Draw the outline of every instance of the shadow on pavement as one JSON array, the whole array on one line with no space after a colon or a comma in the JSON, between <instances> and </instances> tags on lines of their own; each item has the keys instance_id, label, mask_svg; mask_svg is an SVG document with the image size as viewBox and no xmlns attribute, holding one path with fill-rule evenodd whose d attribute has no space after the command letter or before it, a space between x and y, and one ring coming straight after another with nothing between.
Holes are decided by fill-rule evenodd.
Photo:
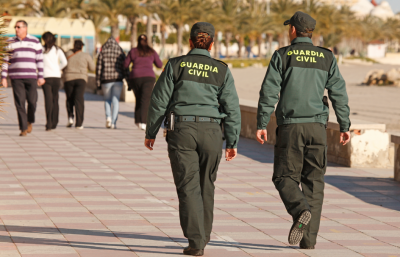
<instances>
[{"instance_id":1,"label":"shadow on pavement","mask_svg":"<svg viewBox=\"0 0 400 257\"><path fill-rule=\"evenodd\" d=\"M145 234L121 232L114 232L102 230L91 230L62 228L38 227L23 226L5 225L6 229L11 235L13 242L17 244L35 244L44 245L71 246L77 248L93 249L98 250L107 250L130 251L150 253L171 254L177 254L175 253L162 251L162 249L175 249L181 251L183 248L177 245L165 246L167 245L160 245L160 242L170 243L174 242L179 243L186 244L187 240L180 238L172 238L165 236L156 236ZM245 243L236 242L232 243L224 241L216 241L214 240L209 243L210 246L217 246L227 248L240 248L245 249L268 250L290 249L290 246L281 246L257 244ZM123 240L124 243L118 244L109 243L101 240L106 243L98 242L90 242L80 241L76 236L85 236L86 241L88 236L117 238L126 239L132 239L156 241L153 245L130 244ZM60 240L49 238L44 238L39 235L45 235L58 234L61 232L67 240ZM13 232L18 233L31 233L37 235L37 237L21 236L12 236ZM0 236L0 242L9 242L9 236ZM161 251L152 251L139 248L153 248ZM125 247L129 247L124 249L119 249L116 247ZM75 236L75 240L70 240Z\"/></svg>"},{"instance_id":2,"label":"shadow on pavement","mask_svg":"<svg viewBox=\"0 0 400 257\"><path fill-rule=\"evenodd\" d=\"M121 111L120 110L119 115L122 115L130 118L134 118L134 114L136 114L132 111L133 112L125 112Z\"/></svg>"},{"instance_id":3,"label":"shadow on pavement","mask_svg":"<svg viewBox=\"0 0 400 257\"><path fill-rule=\"evenodd\" d=\"M269 144L265 143L262 145L255 140L242 137L240 137L238 147L238 154L245 156L256 161L258 161L262 163L273 163L274 159L274 146Z\"/></svg>"},{"instance_id":4,"label":"shadow on pavement","mask_svg":"<svg viewBox=\"0 0 400 257\"><path fill-rule=\"evenodd\" d=\"M335 175L325 175L325 182L367 203L379 206L397 211L400 211L400 184L392 179L394 178L386 178L364 177L345 176Z\"/></svg>"}]
</instances>

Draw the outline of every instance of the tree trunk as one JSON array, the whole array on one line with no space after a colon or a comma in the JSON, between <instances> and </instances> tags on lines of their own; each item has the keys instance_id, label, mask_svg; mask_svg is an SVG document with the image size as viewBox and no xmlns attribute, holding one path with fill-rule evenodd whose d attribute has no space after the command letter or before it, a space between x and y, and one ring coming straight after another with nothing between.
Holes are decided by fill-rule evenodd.
<instances>
[{"instance_id":1,"label":"tree trunk","mask_svg":"<svg viewBox=\"0 0 400 257\"><path fill-rule=\"evenodd\" d=\"M268 40L269 46L268 50L269 48L268 53L268 57L272 56L273 50L272 48L273 36L272 34L268 34Z\"/></svg>"},{"instance_id":2,"label":"tree trunk","mask_svg":"<svg viewBox=\"0 0 400 257\"><path fill-rule=\"evenodd\" d=\"M257 39L258 43L258 58L261 58L262 55L261 50L261 45L263 40L262 39L261 35L259 36L258 37L258 41Z\"/></svg>"},{"instance_id":3,"label":"tree trunk","mask_svg":"<svg viewBox=\"0 0 400 257\"><path fill-rule=\"evenodd\" d=\"M218 31L215 32L214 45L214 58L220 59L219 58L219 46Z\"/></svg>"},{"instance_id":4,"label":"tree trunk","mask_svg":"<svg viewBox=\"0 0 400 257\"><path fill-rule=\"evenodd\" d=\"M250 38L249 47L250 45L250 50L249 57L252 58L253 58L253 55L252 51L253 47L255 44L255 39L254 38Z\"/></svg>"},{"instance_id":5,"label":"tree trunk","mask_svg":"<svg viewBox=\"0 0 400 257\"><path fill-rule=\"evenodd\" d=\"M95 30L95 43L94 56L97 56L98 52L97 50L98 50L97 46L100 42L100 35L99 35L101 30L97 28ZM99 50L100 52L100 49Z\"/></svg>"},{"instance_id":6,"label":"tree trunk","mask_svg":"<svg viewBox=\"0 0 400 257\"><path fill-rule=\"evenodd\" d=\"M152 41L153 32L152 29L152 14L149 14L147 17L147 21L146 28L148 41L148 45L151 47L153 46Z\"/></svg>"},{"instance_id":7,"label":"tree trunk","mask_svg":"<svg viewBox=\"0 0 400 257\"><path fill-rule=\"evenodd\" d=\"M183 31L183 25L177 25L177 56L183 55L182 54L182 47Z\"/></svg>"},{"instance_id":8,"label":"tree trunk","mask_svg":"<svg viewBox=\"0 0 400 257\"><path fill-rule=\"evenodd\" d=\"M129 34L129 33L131 29L132 23L131 25L130 19L127 19L126 21L125 32L124 30L125 35Z\"/></svg>"},{"instance_id":9,"label":"tree trunk","mask_svg":"<svg viewBox=\"0 0 400 257\"><path fill-rule=\"evenodd\" d=\"M118 21L116 24L112 24L111 27L111 34L117 42L119 42L120 34L118 23Z\"/></svg>"},{"instance_id":10,"label":"tree trunk","mask_svg":"<svg viewBox=\"0 0 400 257\"><path fill-rule=\"evenodd\" d=\"M242 49L244 45L244 40L243 36L240 36L238 42L238 48L239 46L238 54L238 58L241 58L242 56Z\"/></svg>"},{"instance_id":11,"label":"tree trunk","mask_svg":"<svg viewBox=\"0 0 400 257\"><path fill-rule=\"evenodd\" d=\"M164 59L165 53L166 37L165 39L166 27L164 23L162 23L161 26L160 31L161 29L161 47L160 58Z\"/></svg>"},{"instance_id":12,"label":"tree trunk","mask_svg":"<svg viewBox=\"0 0 400 257\"><path fill-rule=\"evenodd\" d=\"M231 57L229 55L229 45L231 40L232 34L230 32L226 32L225 34L225 38L226 52L226 58L227 58Z\"/></svg>"},{"instance_id":13,"label":"tree trunk","mask_svg":"<svg viewBox=\"0 0 400 257\"><path fill-rule=\"evenodd\" d=\"M289 39L287 33L284 33L283 36L283 47L290 45L289 44Z\"/></svg>"},{"instance_id":14,"label":"tree trunk","mask_svg":"<svg viewBox=\"0 0 400 257\"><path fill-rule=\"evenodd\" d=\"M131 27L130 38L131 48L132 48L136 47L137 39L137 17L133 17L131 18L130 19Z\"/></svg>"}]
</instances>

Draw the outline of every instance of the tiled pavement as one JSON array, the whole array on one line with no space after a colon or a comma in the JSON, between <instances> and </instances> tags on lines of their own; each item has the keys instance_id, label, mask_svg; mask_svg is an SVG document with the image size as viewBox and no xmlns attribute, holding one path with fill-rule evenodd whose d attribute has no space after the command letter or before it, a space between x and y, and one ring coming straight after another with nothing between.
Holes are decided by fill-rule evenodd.
<instances>
[{"instance_id":1,"label":"tiled pavement","mask_svg":"<svg viewBox=\"0 0 400 257\"><path fill-rule=\"evenodd\" d=\"M49 132L44 131L44 110L41 90L39 90L40 99L38 104L37 119L33 132L27 137L19 138L16 115L11 94L7 100L11 103L0 122L0 174L0 257L7 256L41 257L54 256L60 257L85 256L109 257L130 256L180 256L186 242L179 227L178 205L164 139L160 136L156 142L155 150L151 152L143 147L144 133L133 126L133 104L122 103L117 131L104 128L103 102L97 97L87 95L85 118L84 131L65 127L66 119L63 93L60 94L61 123L56 130ZM400 184L393 181L391 170L374 170L347 168L330 165L326 177L326 196L320 233L316 250L303 250L287 245L287 235L291 222L271 181L273 155L272 146L262 146L251 140L241 139L238 158L229 163L222 161L216 185L215 221L211 241L206 250L206 256L271 256L289 257L294 256L400 256Z\"/></svg>"}]
</instances>

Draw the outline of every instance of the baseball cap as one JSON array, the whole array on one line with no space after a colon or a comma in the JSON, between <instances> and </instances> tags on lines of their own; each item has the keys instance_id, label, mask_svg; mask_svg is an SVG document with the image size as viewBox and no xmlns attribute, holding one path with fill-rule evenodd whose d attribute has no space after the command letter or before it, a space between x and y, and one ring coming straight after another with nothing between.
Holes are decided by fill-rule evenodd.
<instances>
[{"instance_id":1,"label":"baseball cap","mask_svg":"<svg viewBox=\"0 0 400 257\"><path fill-rule=\"evenodd\" d=\"M295 27L297 31L302 32L314 31L316 24L316 20L314 19L309 15L300 11L298 11L292 16L290 20L285 21L284 24L285 26L290 24Z\"/></svg>"},{"instance_id":2,"label":"baseball cap","mask_svg":"<svg viewBox=\"0 0 400 257\"><path fill-rule=\"evenodd\" d=\"M192 26L190 34L190 37L197 37L199 33L207 33L210 37L214 38L215 32L214 26L212 24L205 22L197 22Z\"/></svg>"}]
</instances>

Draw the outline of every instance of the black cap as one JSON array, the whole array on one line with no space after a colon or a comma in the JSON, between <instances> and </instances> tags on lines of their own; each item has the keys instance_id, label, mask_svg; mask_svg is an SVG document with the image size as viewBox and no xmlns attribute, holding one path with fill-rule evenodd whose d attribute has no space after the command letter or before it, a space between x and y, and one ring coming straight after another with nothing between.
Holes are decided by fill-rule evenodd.
<instances>
[{"instance_id":1,"label":"black cap","mask_svg":"<svg viewBox=\"0 0 400 257\"><path fill-rule=\"evenodd\" d=\"M314 19L309 15L300 11L297 11L291 18L291 19L284 22L284 25L288 25L290 24L295 27L297 31L302 32L306 32L313 31L315 28L316 24L316 20Z\"/></svg>"},{"instance_id":2,"label":"black cap","mask_svg":"<svg viewBox=\"0 0 400 257\"><path fill-rule=\"evenodd\" d=\"M199 33L207 33L210 37L214 38L215 32L214 26L212 24L205 22L197 22L192 26L190 34L190 37L197 37Z\"/></svg>"}]
</instances>

